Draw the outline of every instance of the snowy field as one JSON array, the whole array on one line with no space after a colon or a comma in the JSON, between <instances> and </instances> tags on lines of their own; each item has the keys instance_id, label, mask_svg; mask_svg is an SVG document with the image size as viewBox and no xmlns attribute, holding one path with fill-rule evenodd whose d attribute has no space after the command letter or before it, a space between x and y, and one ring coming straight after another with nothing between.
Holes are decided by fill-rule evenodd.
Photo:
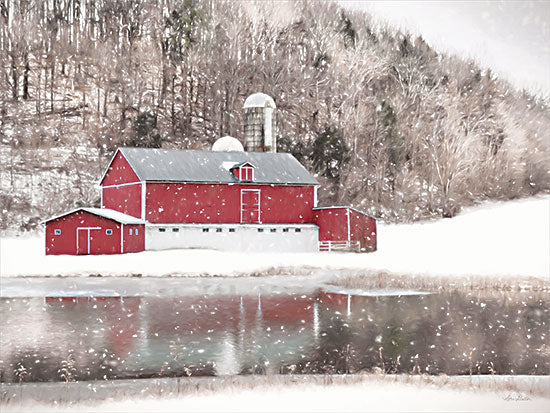
<instances>
[{"instance_id":1,"label":"snowy field","mask_svg":"<svg viewBox=\"0 0 550 413\"><path fill-rule=\"evenodd\" d=\"M235 276L254 274L303 274L315 269L338 270L385 271L393 273L444 276L460 275L511 276L535 277L550 280L550 195L508 202L492 202L466 210L455 218L405 225L378 225L378 251L370 254L342 253L241 253L199 250L148 251L136 254L93 256L44 256L43 234L0 239L1 275L5 277L22 276L86 276L94 274L105 276L125 276L129 275L156 276L178 275L189 276L212 276L216 275Z\"/></svg>"},{"instance_id":2,"label":"snowy field","mask_svg":"<svg viewBox=\"0 0 550 413\"><path fill-rule=\"evenodd\" d=\"M367 376L293 377L240 377L228 379L229 384L200 386L205 380L190 379L195 384L178 394L168 384L176 379L141 380L138 384L131 382L116 384L123 389L105 400L66 402L66 388L84 383L57 384L58 390L65 395L58 404L10 401L2 406L2 412L25 412L29 411L52 412L103 412L107 411L126 412L216 412L220 411L243 412L289 412L294 411L327 412L439 412L443 411L462 412L548 412L550 408L549 392L550 377L475 376L471 377L421 376L395 376L371 375ZM42 386L46 390L55 385L45 382ZM138 398L130 396L131 388L135 390L134 394L141 394ZM21 389L14 386L14 395Z\"/></svg>"}]
</instances>

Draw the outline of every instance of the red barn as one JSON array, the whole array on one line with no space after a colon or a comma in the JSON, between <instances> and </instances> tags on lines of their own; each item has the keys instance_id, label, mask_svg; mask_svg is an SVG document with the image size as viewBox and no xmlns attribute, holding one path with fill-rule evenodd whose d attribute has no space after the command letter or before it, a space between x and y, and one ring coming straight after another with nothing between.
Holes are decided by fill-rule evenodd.
<instances>
[{"instance_id":1,"label":"red barn","mask_svg":"<svg viewBox=\"0 0 550 413\"><path fill-rule=\"evenodd\" d=\"M45 250L47 255L58 255L62 254L77 255L100 254L114 254L143 251L144 247L145 228L143 220L112 210L95 208L80 208L52 218L45 222Z\"/></svg>"},{"instance_id":2,"label":"red barn","mask_svg":"<svg viewBox=\"0 0 550 413\"><path fill-rule=\"evenodd\" d=\"M315 189L319 184L292 155L283 153L223 152L134 148L119 148L100 182L102 194L102 207L116 210L146 220L150 223L198 224L215 223L252 224L279 223L312 223Z\"/></svg>"},{"instance_id":3,"label":"red barn","mask_svg":"<svg viewBox=\"0 0 550 413\"><path fill-rule=\"evenodd\" d=\"M213 151L148 149L144 148L118 148L99 183L101 192L101 208L82 208L48 220L46 224L46 254L104 254L180 248L209 248L227 250L309 252L340 247L369 251L376 249L376 229L374 219L350 207L317 208L317 189L320 183L290 154L276 153L275 116L275 103L268 95L254 94L247 99L244 106L246 122L245 129L246 148L255 152L245 152L241 143L233 137L223 137L214 144Z\"/></svg>"}]
</instances>

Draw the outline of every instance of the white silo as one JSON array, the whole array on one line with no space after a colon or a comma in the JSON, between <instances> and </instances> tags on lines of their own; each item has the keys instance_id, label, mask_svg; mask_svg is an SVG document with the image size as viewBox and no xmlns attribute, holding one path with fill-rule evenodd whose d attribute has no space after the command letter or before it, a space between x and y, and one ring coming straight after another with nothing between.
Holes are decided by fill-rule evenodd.
<instances>
[{"instance_id":1,"label":"white silo","mask_svg":"<svg viewBox=\"0 0 550 413\"><path fill-rule=\"evenodd\" d=\"M274 101L269 95L262 93L254 93L247 98L243 106L244 112L244 122L245 150L252 152L276 152L276 118L275 114L276 106Z\"/></svg>"}]
</instances>

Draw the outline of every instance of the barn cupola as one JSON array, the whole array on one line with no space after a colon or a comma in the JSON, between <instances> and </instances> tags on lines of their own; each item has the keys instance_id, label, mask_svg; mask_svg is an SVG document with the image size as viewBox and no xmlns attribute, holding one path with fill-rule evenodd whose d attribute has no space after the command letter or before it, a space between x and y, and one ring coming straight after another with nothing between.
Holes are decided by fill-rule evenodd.
<instances>
[{"instance_id":1,"label":"barn cupola","mask_svg":"<svg viewBox=\"0 0 550 413\"><path fill-rule=\"evenodd\" d=\"M246 99L243 107L244 111L245 150L249 152L276 152L276 118L275 114L276 106L274 100L266 94L262 93L254 93Z\"/></svg>"},{"instance_id":2,"label":"barn cupola","mask_svg":"<svg viewBox=\"0 0 550 413\"><path fill-rule=\"evenodd\" d=\"M238 180L245 182L250 182L254 181L254 165L248 162L242 162L235 165L231 168L231 171Z\"/></svg>"}]
</instances>

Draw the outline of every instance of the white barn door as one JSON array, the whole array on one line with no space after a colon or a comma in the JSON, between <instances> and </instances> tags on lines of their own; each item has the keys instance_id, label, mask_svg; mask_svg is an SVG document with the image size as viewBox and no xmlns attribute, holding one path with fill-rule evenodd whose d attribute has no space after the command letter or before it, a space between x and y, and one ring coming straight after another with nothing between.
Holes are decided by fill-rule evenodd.
<instances>
[{"instance_id":1,"label":"white barn door","mask_svg":"<svg viewBox=\"0 0 550 413\"><path fill-rule=\"evenodd\" d=\"M90 254L90 230L100 230L100 227L77 227L76 245L77 255L86 255Z\"/></svg>"},{"instance_id":2,"label":"white barn door","mask_svg":"<svg viewBox=\"0 0 550 413\"><path fill-rule=\"evenodd\" d=\"M256 189L241 189L241 223L246 224L256 224L261 223L260 199L261 191Z\"/></svg>"}]
</instances>

